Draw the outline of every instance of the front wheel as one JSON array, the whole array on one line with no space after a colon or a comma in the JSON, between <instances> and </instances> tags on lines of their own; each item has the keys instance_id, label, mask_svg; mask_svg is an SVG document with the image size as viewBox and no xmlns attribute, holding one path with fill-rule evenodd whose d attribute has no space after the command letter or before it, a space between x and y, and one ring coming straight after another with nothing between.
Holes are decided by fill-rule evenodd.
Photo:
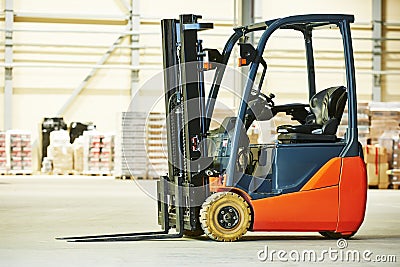
<instances>
[{"instance_id":1,"label":"front wheel","mask_svg":"<svg viewBox=\"0 0 400 267\"><path fill-rule=\"evenodd\" d=\"M213 240L222 241L234 241L240 239L247 231L251 222L251 212L248 203L240 195L230 192L220 192L212 195L206 199L202 206L200 213L200 220L202 228L207 236Z\"/></svg>"},{"instance_id":2,"label":"front wheel","mask_svg":"<svg viewBox=\"0 0 400 267\"><path fill-rule=\"evenodd\" d=\"M356 231L353 232L349 234L344 234L331 231L321 231L320 234L325 237L331 239L338 239L342 238L344 239L348 239L355 235L356 233Z\"/></svg>"}]
</instances>

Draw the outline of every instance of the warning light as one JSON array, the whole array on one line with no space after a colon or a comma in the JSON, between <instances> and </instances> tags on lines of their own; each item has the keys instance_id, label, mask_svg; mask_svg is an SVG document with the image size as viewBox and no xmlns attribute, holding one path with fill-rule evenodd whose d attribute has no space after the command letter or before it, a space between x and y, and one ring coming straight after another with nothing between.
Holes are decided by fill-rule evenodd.
<instances>
[{"instance_id":1,"label":"warning light","mask_svg":"<svg viewBox=\"0 0 400 267\"><path fill-rule=\"evenodd\" d=\"M238 66L241 67L242 66L246 66L247 64L247 60L244 58L239 58Z\"/></svg>"},{"instance_id":2,"label":"warning light","mask_svg":"<svg viewBox=\"0 0 400 267\"><path fill-rule=\"evenodd\" d=\"M203 69L205 70L209 70L213 69L213 64L210 62L204 62L203 65Z\"/></svg>"}]
</instances>

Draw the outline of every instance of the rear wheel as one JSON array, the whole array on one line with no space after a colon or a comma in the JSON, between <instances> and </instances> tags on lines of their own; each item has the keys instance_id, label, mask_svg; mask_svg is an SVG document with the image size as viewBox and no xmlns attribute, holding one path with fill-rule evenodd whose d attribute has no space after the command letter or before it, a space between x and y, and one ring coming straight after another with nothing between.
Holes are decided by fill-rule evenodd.
<instances>
[{"instance_id":1,"label":"rear wheel","mask_svg":"<svg viewBox=\"0 0 400 267\"><path fill-rule=\"evenodd\" d=\"M356 233L356 231L349 234L335 233L337 232L329 231L321 231L320 234L325 237L331 239L338 239L342 238L344 239L348 239L355 235Z\"/></svg>"},{"instance_id":2,"label":"rear wheel","mask_svg":"<svg viewBox=\"0 0 400 267\"><path fill-rule=\"evenodd\" d=\"M206 199L202 206L200 213L200 219L201 225L206 235L213 240L222 241L234 241L240 239L247 231L251 222L251 212L248 204L240 195L230 192L220 192L212 195Z\"/></svg>"}]
</instances>

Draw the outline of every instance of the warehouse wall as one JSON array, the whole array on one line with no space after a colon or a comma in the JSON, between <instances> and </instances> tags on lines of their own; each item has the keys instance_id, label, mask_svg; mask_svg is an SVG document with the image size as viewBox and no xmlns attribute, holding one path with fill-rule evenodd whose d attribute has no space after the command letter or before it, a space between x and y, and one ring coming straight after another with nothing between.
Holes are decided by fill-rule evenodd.
<instances>
[{"instance_id":1,"label":"warehouse wall","mask_svg":"<svg viewBox=\"0 0 400 267\"><path fill-rule=\"evenodd\" d=\"M118 36L117 34L81 33L62 32L65 31L123 31L125 26L92 25L14 22L15 31L13 35L14 43L14 60L15 64L33 65L44 64L49 67L16 67L13 71L13 83L14 91L13 99L12 120L13 128L30 130L36 135L38 125L45 116L55 116L74 90L85 78L91 70L90 68L60 68L55 65L78 64L92 65L97 61ZM64 114L66 122L77 121L94 121L100 129L111 130L116 111L126 110L129 99L130 70L99 70L79 97ZM124 16L123 9L115 3L119 1L102 0L98 1L32 1L16 0L14 4L15 13L23 15L28 14L63 14L74 16L81 14L117 16ZM106 64L129 64L129 50L116 50ZM84 47L86 45L102 46L100 48ZM43 30L52 30L55 32L40 32ZM32 32L20 31L18 30L32 30ZM0 79L2 84L4 79Z\"/></svg>"},{"instance_id":2,"label":"warehouse wall","mask_svg":"<svg viewBox=\"0 0 400 267\"><path fill-rule=\"evenodd\" d=\"M126 26L118 25L103 25L14 22L14 62L22 64L52 64L56 65L75 64L91 65L96 63L111 44L118 38L119 34L109 34L89 33L89 31L124 31ZM13 102L13 128L20 128L32 130L36 134L38 125L45 116L55 116L58 111L91 70L90 68L28 67L16 67L13 72L14 89ZM80 95L63 115L67 122L76 121L93 121L100 130L111 131L115 128L115 117L117 112L127 110L130 100L130 70L117 70L103 69L97 71ZM162 63L159 19L165 17L175 17L181 13L200 13L209 18L220 17L219 11L225 6L230 12L224 14L226 21L233 18L233 1L226 0L215 3L205 1L200 7L191 2L173 1L158 1L157 5L165 7L154 10L154 5L150 5L143 2L141 8L141 16L149 18L148 23L144 23L141 32L152 32L140 38L140 45L156 47L156 56L152 55L151 49L141 49L141 64L160 70L141 71L140 76L141 82L145 84L148 78L161 71ZM58 1L37 1L15 0L14 5L15 14L62 14L73 17L84 15L95 16L120 17L125 16L126 11L119 0ZM130 64L130 50L125 48L120 48L115 50L106 64L126 66ZM155 95L154 89L158 93L162 93L162 84L158 84L155 88L148 88L141 93L141 105L147 108L146 95L150 103ZM0 87L4 87L4 73L1 69ZM88 31L88 33L68 33L62 31ZM0 119L0 128L4 127L3 114ZM0 58L4 58L4 50L0 49ZM53 30L58 32L46 33L41 30ZM122 44L129 45L128 36ZM39 32L17 31L22 30L38 30ZM4 34L2 30L0 38L4 41ZM5 2L1 0L1 7L4 8ZM222 46L223 37L218 43ZM84 46L101 46L96 48ZM4 96L2 89L0 98ZM209 8L212 3L215 8ZM4 28L4 21L0 26Z\"/></svg>"},{"instance_id":3,"label":"warehouse wall","mask_svg":"<svg viewBox=\"0 0 400 267\"><path fill-rule=\"evenodd\" d=\"M397 26L390 25L385 26L383 30L384 36L387 38L395 38L400 39L400 26L398 26L400 24L400 1L396 0L386 0L384 6L383 5L384 13L383 20L390 22L397 22ZM397 70L397 72L400 68L400 41L389 40L384 43L384 48L386 51L383 62L383 68L390 71ZM383 93L383 99L386 101L400 101L400 74L393 75L388 75L383 77L382 81L384 90Z\"/></svg>"},{"instance_id":4,"label":"warehouse wall","mask_svg":"<svg viewBox=\"0 0 400 267\"><path fill-rule=\"evenodd\" d=\"M146 33L160 33L160 28L159 21L164 18L178 18L179 14L197 14L203 16L203 21L213 21L215 25L213 30L204 31L199 33L200 38L203 39L203 46L222 50L227 38L233 33L232 28L234 24L234 1L229 0L215 1L206 0L201 2L190 1L172 0L167 2L158 0L153 2L152 6L144 3L143 1L140 7L140 13L143 18L140 31ZM162 65L161 34L144 34L140 36L140 46L145 48L140 52L140 64L144 66L150 66L159 70L158 71L145 69L140 71L141 86L140 97L134 103L134 107L139 107L145 109L149 106L145 104L154 102L156 98L162 96L163 90L163 80L161 74ZM163 99L160 99L160 104L154 107L158 112L163 110ZM206 73L206 83L212 79L210 73ZM230 96L224 99L229 103L233 104L234 102ZM154 6L160 6L161 8L154 9ZM220 10L224 10L223 14Z\"/></svg>"},{"instance_id":5,"label":"warehouse wall","mask_svg":"<svg viewBox=\"0 0 400 267\"><path fill-rule=\"evenodd\" d=\"M298 1L283 0L279 1L264 1L262 6L265 17L281 17L296 14L331 13L354 14L356 19L355 23L369 23L371 20L371 7L372 5L370 0L362 0L348 1L344 0L334 1L318 1L308 0ZM339 85L335 80L341 82L345 86L345 75L336 72L343 70L343 55L342 51L343 47L339 40L318 40L314 40L314 48L320 50L315 52L316 63L320 63L324 68L334 73L317 73L317 77L319 76L328 81L333 83L329 86ZM299 81L306 79L305 72L299 73L275 73L269 78L275 81L275 85L279 90L278 97L287 97L294 96L293 98L307 99L305 88L299 88ZM372 41L360 41L354 40L353 43L357 70L367 70L371 69L371 60L365 61L364 53L371 51ZM370 75L357 74L357 88L360 99L371 100L371 87L372 79ZM371 31L366 28L353 27L352 31L353 37L371 37ZM294 49L294 45L301 47L299 43L293 44L290 40L276 42L275 49L280 47L289 51ZM285 62L278 58L276 59L276 67L284 67ZM318 84L317 79L317 91L326 88L329 83ZM337 35L323 36L321 37L341 37ZM314 39L320 37L314 34ZM301 84L306 85L304 80ZM303 67L305 62L303 61Z\"/></svg>"},{"instance_id":6,"label":"warehouse wall","mask_svg":"<svg viewBox=\"0 0 400 267\"><path fill-rule=\"evenodd\" d=\"M161 42L159 19L176 17L182 13L202 14L204 19L216 22L215 30L200 33L206 47L222 48L235 23L235 1L228 0L216 1L205 0L201 2L176 0L166 1L159 0L147 1L141 0L140 5L141 24L140 29L140 64L146 69L140 70L140 82L143 88L139 93L138 104L134 107L147 108L162 93L162 79L148 80L156 73L160 74L162 65ZM90 65L95 64L113 42L118 38L119 34L99 33L69 33L61 31L124 31L125 25L101 25L15 22L15 30L58 30L54 33L17 31L14 34L15 50L14 63L27 64L81 64ZM23 67L15 67L14 71L13 128L30 129L35 135L38 131L37 126L45 116L54 116L92 69L87 68ZM112 131L115 127L115 113L129 108L131 73L126 69L103 69L98 71L64 115L67 122L76 121L93 121L102 131ZM371 37L370 25L372 0L338 0L333 2L328 0L268 1L256 0L258 20L303 13L346 13L355 14L357 26L353 28L353 38ZM52 1L48 0L14 0L14 9L17 14L34 13L68 14L72 16L91 15L114 17L123 17L127 12L119 0ZM268 89L274 91L283 101L305 96L297 85L303 81L302 74L282 72L288 62L302 53L282 51L291 49L291 43L285 39L275 44L275 57L269 62L270 66ZM371 100L372 76L361 72L371 70L371 41L354 39L358 92L361 100ZM383 78L383 100L388 101L400 101L400 75L390 75ZM332 49L334 53L321 53L316 55L323 64L339 71L342 67L332 57L340 58L340 48L328 43L322 50ZM126 48L116 48L106 64L126 66L130 63L130 50ZM385 0L385 20L398 22L400 17L400 0ZM399 54L385 54L384 69L393 70L400 70ZM386 27L385 36L399 38L399 27ZM390 51L400 51L400 41L387 41L386 48ZM3 101L4 70L0 68L0 101ZM236 102L226 93L225 99L228 106L233 106ZM3 109L0 109L0 130L4 126ZM0 47L0 63L4 62L4 50ZM338 73L325 76L328 81L336 77ZM4 39L4 32L0 30L0 44ZM122 44L126 46L130 43L126 37ZM0 8L4 9L4 0L0 0ZM4 29L4 22L0 20L0 27ZM238 78L232 73L232 79ZM343 75L338 76L344 81Z\"/></svg>"}]
</instances>

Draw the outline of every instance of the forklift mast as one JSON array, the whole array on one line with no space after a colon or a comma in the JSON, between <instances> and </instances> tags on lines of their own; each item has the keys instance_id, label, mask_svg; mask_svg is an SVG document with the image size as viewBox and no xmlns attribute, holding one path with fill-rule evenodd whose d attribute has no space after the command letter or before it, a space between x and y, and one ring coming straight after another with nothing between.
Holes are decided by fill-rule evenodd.
<instances>
[{"instance_id":1,"label":"forklift mast","mask_svg":"<svg viewBox=\"0 0 400 267\"><path fill-rule=\"evenodd\" d=\"M168 227L176 227L179 233L181 226L177 222L181 216L188 229L195 229L199 213L199 208L184 204L184 200L190 203L196 202L193 198L199 198L200 204L209 194L207 185L208 181L204 172L212 163L212 158L207 156L206 137L207 128L206 124L205 103L206 103L203 72L203 60L204 54L202 46L202 41L197 38L198 31L214 28L212 23L198 23L197 20L202 16L190 15L180 15L179 20L173 19L165 19L161 21L162 31L162 39L164 74L165 103L168 149L168 164L169 170L168 177L164 177L159 183L159 192L169 194L172 201L169 205L168 218L169 223L165 222L165 210L159 211L159 223ZM162 200L158 205L163 205ZM167 183L166 187L162 183Z\"/></svg>"}]
</instances>

